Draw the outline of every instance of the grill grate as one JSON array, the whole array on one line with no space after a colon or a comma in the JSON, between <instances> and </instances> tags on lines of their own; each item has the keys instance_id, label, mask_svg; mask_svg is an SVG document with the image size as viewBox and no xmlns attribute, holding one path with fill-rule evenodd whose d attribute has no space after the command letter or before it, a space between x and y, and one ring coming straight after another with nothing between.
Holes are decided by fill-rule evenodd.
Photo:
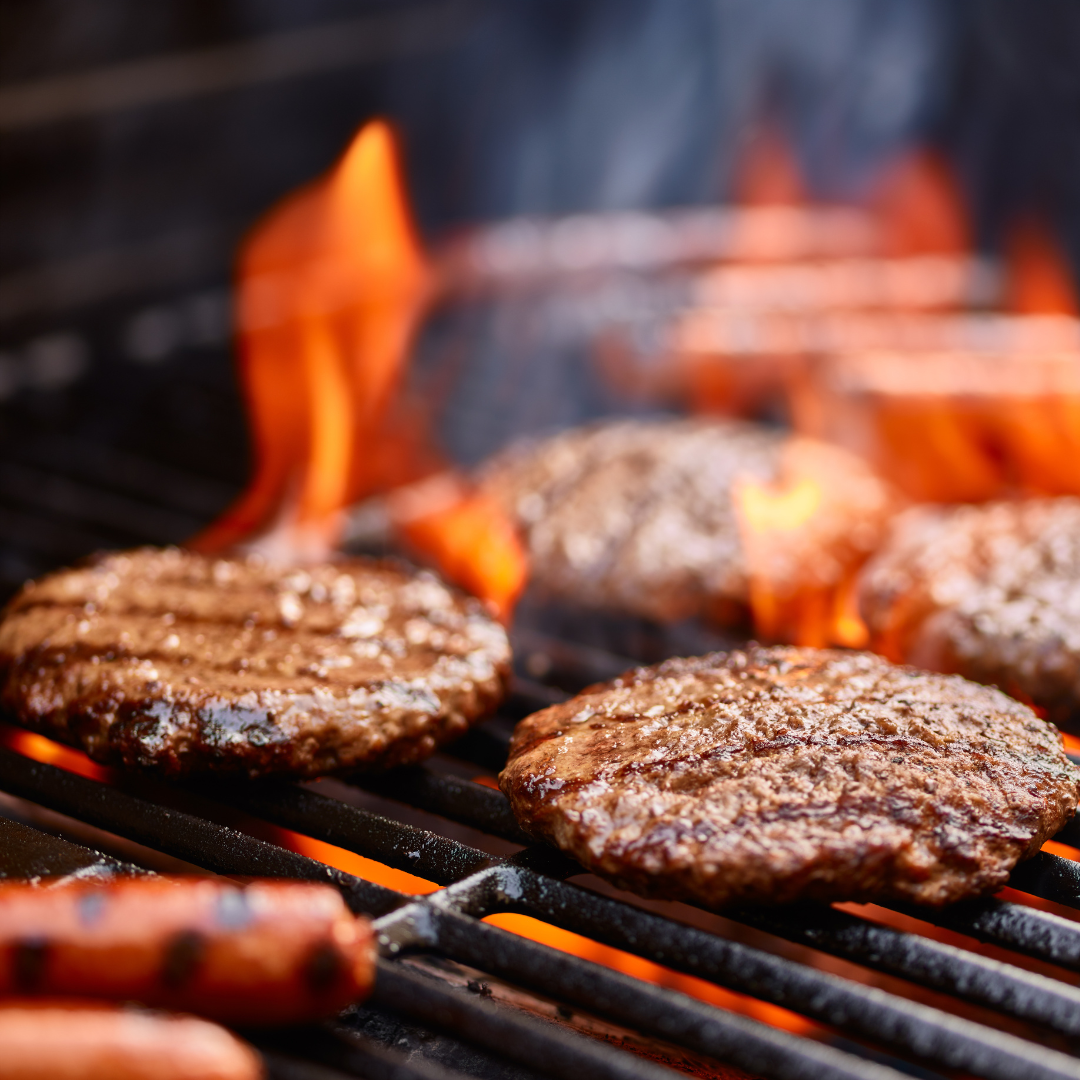
<instances>
[{"instance_id":1,"label":"grill grate","mask_svg":"<svg viewBox=\"0 0 1080 1080\"><path fill-rule=\"evenodd\" d=\"M650 627L612 638L567 618L524 617L516 644L523 674L501 713L425 766L344 782L168 785L126 775L106 783L0 748L0 789L33 829L0 818L0 845L12 872L94 875L126 869L86 844L155 869L171 858L226 875L285 876L330 882L355 910L378 918L384 952L375 999L332 1026L282 1034L253 1033L275 1077L475 1077L532 1080L541 1075L640 1078L685 1074L727 1077L731 1066L758 1077L799 1078L973 1075L997 1079L1080 1077L1080 916L1080 874L1076 864L1045 852L1016 870L1009 895L940 912L820 907L729 912L722 918L686 906L649 904L580 876L580 867L522 836L502 795L473 779L501 768L514 721L587 683L612 676L631 663L594 646L599 639L640 657L651 650L694 651L692 627L681 640L652 640ZM38 430L29 404L9 428L0 494L0 576L10 584L100 544L172 541L211 516L227 498L238 464L211 470L164 453L142 437L102 443L89 420L63 439ZM757 1017L776 1007L799 1022L785 1029L549 947L483 920L507 913L524 915L675 972L742 996L743 1005ZM440 889L422 897L394 891L288 849L281 828L427 880ZM1080 847L1080 825L1073 823L1057 839Z\"/></svg>"},{"instance_id":2,"label":"grill grate","mask_svg":"<svg viewBox=\"0 0 1080 1080\"><path fill-rule=\"evenodd\" d=\"M554 1002L565 1012L581 1013L757 1075L776 1077L898 1077L904 1061L872 1062L859 1043L937 1069L1006 1080L1080 1076L1080 1062L1065 1051L1080 1032L1080 990L1067 981L829 907L728 912L729 934L706 931L569 881L581 869L550 849L527 846L507 858L305 786L278 782L187 787L111 785L1 750L0 790L220 874L294 877L331 882L355 910L377 918L383 958L373 1006L549 1076L656 1077L673 1075L666 1067L448 982L409 958L437 957ZM793 1034L528 940L480 920L505 911L524 915L802 1015L842 1034L831 1043ZM993 899L936 913L917 912L922 921L1074 971L1080 970L1080 924L1025 904ZM362 798L373 793L503 840L524 840L500 793L427 765L362 782L364 791L334 782L328 789ZM992 1010L1038 1029L1030 1039L791 959L740 940L740 928L751 928L890 975L917 986ZM428 896L414 897L368 882L217 820L235 814L292 830L444 886ZM1046 853L1017 871L1010 884L1040 898L1080 909L1075 865ZM288 1069L301 1069L296 1053L366 1076L352 1050L366 1045L324 1029L286 1047ZM507 726L497 719L485 732L493 742ZM382 1053L380 1068L407 1067Z\"/></svg>"}]
</instances>

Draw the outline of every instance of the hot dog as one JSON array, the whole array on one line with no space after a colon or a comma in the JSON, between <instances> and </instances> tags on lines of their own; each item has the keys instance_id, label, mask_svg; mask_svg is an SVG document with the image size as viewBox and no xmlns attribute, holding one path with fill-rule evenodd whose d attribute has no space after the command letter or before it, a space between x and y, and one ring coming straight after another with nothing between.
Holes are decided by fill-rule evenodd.
<instances>
[{"instance_id":1,"label":"hot dog","mask_svg":"<svg viewBox=\"0 0 1080 1080\"><path fill-rule=\"evenodd\" d=\"M169 1016L128 1010L106 1005L56 1001L18 1001L0 1004L0 1080L260 1080L265 1075L258 1055L247 1045L216 1024L187 1016Z\"/></svg>"},{"instance_id":2,"label":"hot dog","mask_svg":"<svg viewBox=\"0 0 1080 1080\"><path fill-rule=\"evenodd\" d=\"M337 891L325 885L288 882L261 882L243 886L214 879L149 877L124 879L105 884L72 884L50 889L21 884L0 884L0 995L52 995L136 1001L152 1007L192 1012L231 1023L259 1025L309 1021L334 1014L369 993L374 978L374 942L370 924L351 915Z\"/></svg>"}]
</instances>

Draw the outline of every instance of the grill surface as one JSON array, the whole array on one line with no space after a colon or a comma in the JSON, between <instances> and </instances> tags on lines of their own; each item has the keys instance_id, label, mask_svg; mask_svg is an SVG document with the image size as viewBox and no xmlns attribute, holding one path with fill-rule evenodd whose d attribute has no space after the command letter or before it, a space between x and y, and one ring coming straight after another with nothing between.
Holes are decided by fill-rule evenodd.
<instances>
[{"instance_id":1,"label":"grill surface","mask_svg":"<svg viewBox=\"0 0 1080 1080\"><path fill-rule=\"evenodd\" d=\"M500 793L456 774L482 773L508 734L515 712L541 703L520 687L508 711L432 764L349 786L336 781L303 785L275 782L171 787L137 777L105 783L0 750L0 789L20 799L213 872L231 875L289 876L330 882L340 889L353 909L378 919L382 957L375 999L332 1027L281 1037L255 1036L280 1075L315 1075L304 1061L353 1075L438 1076L430 1057L455 1060L470 1075L659 1077L715 1059L755 1075L774 1077L888 1077L959 1072L993 1078L1080 1076L1080 1062L1068 1052L1080 1031L1080 993L1067 973L1080 971L1080 925L1028 902L991 899L937 913L907 911L913 918L993 946L990 955L884 924L890 913L815 907L729 912L724 920L675 905L649 905L570 881L581 869L547 848L517 845L523 840ZM815 1021L812 1037L804 1037L510 933L482 919L506 911L530 917ZM126 869L115 860L15 823L3 823L8 873L107 873ZM443 886L425 897L393 891L268 841L266 823L296 832ZM1013 874L1012 888L1068 908L1080 908L1080 877L1073 862L1045 853ZM820 953L892 977L888 989L816 965ZM422 1042L427 1051L395 1056L375 1034L390 1018L396 1042ZM637 1033L642 1044L634 1054L594 1035L609 1028ZM492 839L485 847L453 838L463 827ZM774 943L779 939L815 950L794 960ZM1020 956L1054 965L1055 977L1033 969ZM407 823L420 812L435 829ZM911 999L923 987L934 1004ZM490 1072L507 1059L518 1069Z\"/></svg>"},{"instance_id":2,"label":"grill surface","mask_svg":"<svg viewBox=\"0 0 1080 1080\"><path fill-rule=\"evenodd\" d=\"M329 881L341 890L353 908L379 919L383 956L375 998L331 1026L299 1032L252 1034L277 1076L661 1077L671 1075L801 1077L981 1076L998 1079L1080 1077L1080 923L1080 875L1075 862L1045 853L1019 868L1003 896L937 913L851 906L729 912L723 918L683 905L654 904L618 893L550 850L525 843L501 794L480 782L501 768L514 721L638 660L721 645L690 625L669 633L621 621L617 627L525 604L515 634L520 670L514 693L498 716L425 766L348 785L338 781L173 787L139 777L115 776L104 782L0 749L0 873L97 875L135 869L198 868L228 875L288 876ZM189 350L153 371L126 367L124 399L109 400L90 383L79 391L22 394L7 404L0 456L0 573L8 585L97 547L180 540L220 509L244 472L242 422L221 346ZM584 960L483 920L510 912L584 938ZM365 880L358 855L424 880L428 895L397 892ZM236 438L205 444L186 435L198 415L209 432L234 423ZM296 833L331 847L306 846L358 875L290 850ZM1073 823L1057 839L1080 846L1080 827ZM0 743L26 747L2 724Z\"/></svg>"}]
</instances>

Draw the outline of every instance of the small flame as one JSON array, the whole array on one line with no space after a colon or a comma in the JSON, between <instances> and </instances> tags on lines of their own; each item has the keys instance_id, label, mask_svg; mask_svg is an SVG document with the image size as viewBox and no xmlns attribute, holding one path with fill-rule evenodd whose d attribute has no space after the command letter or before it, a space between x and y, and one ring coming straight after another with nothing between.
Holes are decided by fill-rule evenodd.
<instances>
[{"instance_id":1,"label":"small flame","mask_svg":"<svg viewBox=\"0 0 1080 1080\"><path fill-rule=\"evenodd\" d=\"M903 154L885 170L872 200L875 213L880 221L883 250L887 254L897 256L923 253L962 254L971 249L970 225L961 190L954 174L940 154L925 148L915 148Z\"/></svg>"},{"instance_id":2,"label":"small flame","mask_svg":"<svg viewBox=\"0 0 1080 1080\"><path fill-rule=\"evenodd\" d=\"M107 781L113 776L111 770L93 761L83 752L63 745L37 733L19 729L3 724L0 728L0 745L7 747L26 757L44 764L49 764L94 780Z\"/></svg>"},{"instance_id":3,"label":"small flame","mask_svg":"<svg viewBox=\"0 0 1080 1080\"><path fill-rule=\"evenodd\" d=\"M1005 307L1019 314L1049 314L1078 315L1075 284L1063 252L1048 230L1039 220L1029 217L1020 220L1010 232L1005 250L1006 266Z\"/></svg>"},{"instance_id":4,"label":"small flame","mask_svg":"<svg viewBox=\"0 0 1080 1080\"><path fill-rule=\"evenodd\" d=\"M347 508L364 496L415 481L443 465L427 439L427 427L400 397L400 385L412 338L435 288L435 277L412 222L392 130L380 120L362 127L336 166L325 176L286 199L267 216L244 245L239 261L239 363L252 425L256 464L254 479L236 504L191 544L199 550L215 551L240 545L255 548L282 561L325 558L341 539ZM506 617L526 574L523 548L499 510L463 489L453 504L406 515L401 524L407 540L451 578L486 599Z\"/></svg>"},{"instance_id":5,"label":"small flame","mask_svg":"<svg viewBox=\"0 0 1080 1080\"><path fill-rule=\"evenodd\" d=\"M784 445L778 477L771 484L745 478L735 485L733 496L747 562L750 604L756 634L764 640L790 641L800 645L820 647L830 644L863 647L869 636L856 608L855 581L858 570L875 546L886 521L895 507L893 494L870 471L831 446L797 438Z\"/></svg>"},{"instance_id":6,"label":"small flame","mask_svg":"<svg viewBox=\"0 0 1080 1080\"><path fill-rule=\"evenodd\" d=\"M499 506L488 496L464 485L454 474L444 473L393 493L390 499L390 516L400 534L411 547L439 567L445 576L486 601L500 619L507 623L528 576L528 557L518 532Z\"/></svg>"}]
</instances>

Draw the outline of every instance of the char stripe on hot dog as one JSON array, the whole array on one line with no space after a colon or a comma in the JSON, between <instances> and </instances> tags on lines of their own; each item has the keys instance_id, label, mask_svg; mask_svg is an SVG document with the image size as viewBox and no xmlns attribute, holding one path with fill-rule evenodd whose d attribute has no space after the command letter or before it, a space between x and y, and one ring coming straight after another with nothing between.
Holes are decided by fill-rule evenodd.
<instances>
[{"instance_id":1,"label":"char stripe on hot dog","mask_svg":"<svg viewBox=\"0 0 1080 1080\"><path fill-rule=\"evenodd\" d=\"M260 882L245 886L212 879L150 877L48 888L0 883L0 995L57 995L135 1001L154 1007L194 1012L231 1023L268 1024L308 1021L332 1015L368 994L374 977L374 941L369 923L352 915L335 889L314 883Z\"/></svg>"}]
</instances>

